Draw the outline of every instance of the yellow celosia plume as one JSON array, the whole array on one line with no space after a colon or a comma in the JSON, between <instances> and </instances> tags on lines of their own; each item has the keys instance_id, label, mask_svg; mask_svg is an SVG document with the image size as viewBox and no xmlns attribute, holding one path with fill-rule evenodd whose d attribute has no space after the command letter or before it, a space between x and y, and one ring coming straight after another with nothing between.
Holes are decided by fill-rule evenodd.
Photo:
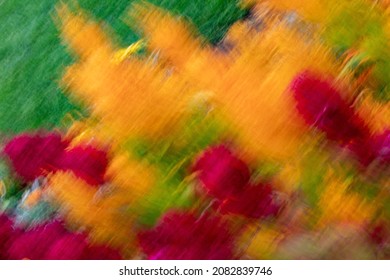
<instances>
[{"instance_id":1,"label":"yellow celosia plume","mask_svg":"<svg viewBox=\"0 0 390 280\"><path fill-rule=\"evenodd\" d=\"M97 53L102 56L110 56L114 49L114 47L108 37L103 31L99 25L91 21L87 21L84 15L80 14L73 14L66 5L61 5L57 7L57 12L61 20L60 25L63 38L65 38L67 43L71 49L81 59L87 59Z\"/></svg>"},{"instance_id":2,"label":"yellow celosia plume","mask_svg":"<svg viewBox=\"0 0 390 280\"><path fill-rule=\"evenodd\" d=\"M376 101L370 96L365 96L359 101L360 103L358 107L359 112L361 116L364 116L367 123L370 127L372 132L378 133L382 133L390 127L390 106L387 104L380 103Z\"/></svg>"},{"instance_id":3,"label":"yellow celosia plume","mask_svg":"<svg viewBox=\"0 0 390 280\"><path fill-rule=\"evenodd\" d=\"M136 223L138 213L137 208L141 205L140 202L145 198L154 182L154 178L153 171L147 166L138 161L132 160L124 154L119 154L110 161L106 176L107 184L99 188L89 185L82 180L77 178L71 172L58 172L50 176L47 190L54 201L58 204L66 219L70 224L77 225L87 230L92 241L101 244L107 244L120 249L126 254L132 251L133 247L132 239L134 234L133 230Z\"/></svg>"},{"instance_id":4,"label":"yellow celosia plume","mask_svg":"<svg viewBox=\"0 0 390 280\"><path fill-rule=\"evenodd\" d=\"M243 235L241 242L246 245L244 258L245 256L249 259L272 259L274 253L277 248L278 244L284 237L283 233L276 227L271 227L265 224L259 228L253 227L249 227L247 231Z\"/></svg>"},{"instance_id":5,"label":"yellow celosia plume","mask_svg":"<svg viewBox=\"0 0 390 280\"><path fill-rule=\"evenodd\" d=\"M350 180L342 181L336 177L329 176L326 183L326 187L319 201L319 205L322 215L318 222L318 226L321 228L328 225L338 223L347 223L360 225L364 225L364 223L372 218L377 210L376 205L367 201L359 194L347 190L351 185Z\"/></svg>"},{"instance_id":6,"label":"yellow celosia plume","mask_svg":"<svg viewBox=\"0 0 390 280\"><path fill-rule=\"evenodd\" d=\"M242 23L232 27L234 41L240 41L229 54L223 54L208 47L203 47L200 41L191 36L191 31L181 22L149 6L145 9L136 6L135 14L139 24L145 33L151 48L158 51L162 57L168 60L182 77L194 86L213 92L216 104L228 116L239 132L242 146L259 156L265 156L278 159L287 159L296 153L305 136L306 127L296 113L294 102L288 91L289 85L295 76L306 69L310 69L327 75L336 72L338 66L332 58L329 49L320 44L316 38L308 38L304 35L288 27L284 22L280 22L271 28L266 28L260 32L248 31Z\"/></svg>"},{"instance_id":7,"label":"yellow celosia plume","mask_svg":"<svg viewBox=\"0 0 390 280\"><path fill-rule=\"evenodd\" d=\"M62 35L71 48L80 56L79 62L68 69L64 77L63 82L73 96L89 105L93 115L101 121L103 126L110 130L113 139L118 142L125 140L130 136L158 137L172 131L185 110L189 91L184 82L179 80L157 64L152 61L146 62L133 57L123 60L120 64L116 58L118 54L117 50L113 47L108 38L97 24L91 23L82 15L77 15L67 12L63 12L64 7L59 14L62 20Z\"/></svg>"},{"instance_id":8,"label":"yellow celosia plume","mask_svg":"<svg viewBox=\"0 0 390 280\"><path fill-rule=\"evenodd\" d=\"M114 247L121 248L125 248L129 246L133 237L132 226L133 219L130 215L126 215L125 209L120 208L121 204L125 205L122 197L106 195L97 190L83 181L77 178L70 173L61 172L52 175L50 179L48 191L52 194L53 200L59 204L67 220L74 224L81 226L88 231L92 241L102 244L108 244Z\"/></svg>"}]
</instances>

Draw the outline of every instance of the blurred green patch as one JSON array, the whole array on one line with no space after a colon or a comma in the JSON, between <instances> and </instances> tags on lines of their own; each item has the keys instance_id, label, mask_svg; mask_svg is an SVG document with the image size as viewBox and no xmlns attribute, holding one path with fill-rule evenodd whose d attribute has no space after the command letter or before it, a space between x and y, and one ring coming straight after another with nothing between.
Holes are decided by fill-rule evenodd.
<instances>
[{"instance_id":1,"label":"blurred green patch","mask_svg":"<svg viewBox=\"0 0 390 280\"><path fill-rule=\"evenodd\" d=\"M164 137L159 143L146 141L140 139L132 140L127 143L128 150L135 156L147 161L155 167L158 173L159 179L151 192L143 201L142 209L137 209L137 211L142 213L140 222L145 225L153 225L163 213L170 209L185 209L193 206L197 198L193 189L194 178L190 171L191 166L196 158L203 150L212 145L217 144L222 140L228 137L229 130L223 120L215 114L211 114L195 113L187 118L182 127L177 131L171 135Z\"/></svg>"},{"instance_id":2,"label":"blurred green patch","mask_svg":"<svg viewBox=\"0 0 390 280\"><path fill-rule=\"evenodd\" d=\"M59 33L51 17L55 15L55 7L58 1L54 0L27 1L21 0L2 0L0 4L0 35L2 39L0 46L0 132L13 133L41 128L49 129L63 125L61 121L68 112L79 112L81 106L74 104L66 97L58 86L58 82L65 67L71 63L72 59L59 37ZM211 1L191 0L150 0L154 4L167 9L188 19L199 29L200 33L212 43L218 42L224 35L230 24L244 16L245 12L237 7L237 0L215 0ZM138 37L121 19L127 8L134 0L101 1L97 0L78 0L79 6L92 14L96 19L105 21L114 31L119 42L125 46L135 41ZM77 1L67 0L66 2L73 4Z\"/></svg>"}]
</instances>

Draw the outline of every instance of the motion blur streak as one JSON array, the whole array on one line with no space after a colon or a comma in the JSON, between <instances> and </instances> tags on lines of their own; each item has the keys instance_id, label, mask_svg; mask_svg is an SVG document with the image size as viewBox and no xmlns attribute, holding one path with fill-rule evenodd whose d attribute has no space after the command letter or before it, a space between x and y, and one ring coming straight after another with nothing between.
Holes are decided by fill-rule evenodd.
<instances>
[{"instance_id":1,"label":"motion blur streak","mask_svg":"<svg viewBox=\"0 0 390 280\"><path fill-rule=\"evenodd\" d=\"M64 70L58 86L85 111L77 117L69 117L65 126L51 131L27 131L19 135L3 137L3 165L0 206L0 258L9 259L358 259L390 259L390 106L390 9L388 1L349 0L246 0L235 4L235 8L245 12L245 17L230 23L226 34L220 34L221 41L216 43L201 35L193 21L149 3L136 0L124 14L124 20L140 37L127 47L120 43L109 27L79 8L58 4L55 19L61 38L74 58L73 63Z\"/></svg>"}]
</instances>

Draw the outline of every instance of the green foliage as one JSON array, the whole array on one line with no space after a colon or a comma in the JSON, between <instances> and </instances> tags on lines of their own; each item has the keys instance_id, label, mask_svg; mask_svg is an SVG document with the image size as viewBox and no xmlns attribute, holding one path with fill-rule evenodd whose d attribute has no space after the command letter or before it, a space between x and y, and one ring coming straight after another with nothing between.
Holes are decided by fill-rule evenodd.
<instances>
[{"instance_id":1,"label":"green foliage","mask_svg":"<svg viewBox=\"0 0 390 280\"><path fill-rule=\"evenodd\" d=\"M358 56L368 61L369 66L373 66L373 76L375 77L376 89L373 96L378 100L385 102L389 101L390 97L390 56L388 50L389 46L388 44L389 38L386 29L386 19L383 11L365 1L357 0L341 6L340 10L326 22L326 27L324 31L324 38L334 49L338 56L348 50L356 50L360 52Z\"/></svg>"},{"instance_id":2,"label":"green foliage","mask_svg":"<svg viewBox=\"0 0 390 280\"><path fill-rule=\"evenodd\" d=\"M302 156L302 160L300 169L302 172L302 179L300 187L305 194L307 201L310 206L315 206L317 203L324 188L324 180L328 169L331 162L329 162L329 157L327 153L323 151L322 147L316 147L312 148L308 148Z\"/></svg>"},{"instance_id":3,"label":"green foliage","mask_svg":"<svg viewBox=\"0 0 390 280\"><path fill-rule=\"evenodd\" d=\"M197 155L207 147L216 143L224 138L224 132L226 128L221 120L214 115L195 114L189 117L182 127L174 134L166 137L158 143L150 143L138 139L130 141L127 146L134 155L146 160L156 168L159 174L159 178L151 193L144 199L142 209L135 210L142 213L142 218L141 223L147 225L153 225L163 213L170 209L187 208L193 206L196 198L192 184L194 183L189 172L190 167Z\"/></svg>"},{"instance_id":4,"label":"green foliage","mask_svg":"<svg viewBox=\"0 0 390 280\"><path fill-rule=\"evenodd\" d=\"M55 7L59 2L55 0L25 1L20 0L0 1L0 35L2 39L0 46L0 132L14 133L41 128L50 129L57 126L62 125L61 121L67 113L80 111L80 105L74 104L66 97L58 86L58 82L66 66L71 64L72 60L60 40L58 31L52 18L55 14ZM187 18L193 22L204 36L211 42L218 42L223 36L230 24L243 16L245 12L238 8L235 0L214 0L210 1L192 0L153 0L152 3L168 9ZM119 42L125 46L135 41L138 37L124 22L121 17L126 13L126 9L134 0L101 1L97 0L79 0L78 4L93 15L96 19L104 21L113 29ZM71 5L76 1L67 0Z\"/></svg>"}]
</instances>

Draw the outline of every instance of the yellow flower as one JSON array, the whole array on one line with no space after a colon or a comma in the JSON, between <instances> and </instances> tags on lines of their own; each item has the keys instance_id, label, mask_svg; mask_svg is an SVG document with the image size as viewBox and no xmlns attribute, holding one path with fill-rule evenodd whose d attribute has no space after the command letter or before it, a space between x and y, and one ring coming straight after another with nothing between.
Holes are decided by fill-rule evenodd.
<instances>
[{"instance_id":1,"label":"yellow flower","mask_svg":"<svg viewBox=\"0 0 390 280\"><path fill-rule=\"evenodd\" d=\"M390 105L386 104L375 101L370 95L361 98L363 99L359 102L359 106L357 106L359 114L364 117L365 120L368 124L373 132L381 133L390 127Z\"/></svg>"},{"instance_id":2,"label":"yellow flower","mask_svg":"<svg viewBox=\"0 0 390 280\"><path fill-rule=\"evenodd\" d=\"M142 202L144 195L148 192L153 176L146 169L139 164L131 163L125 156L120 156L111 162L107 176L112 180L106 186L102 186L98 189L89 185L82 180L77 178L71 172L60 172L50 175L47 191L54 202L58 204L68 224L86 229L92 241L101 244L108 244L121 250L126 254L130 253L135 249L133 241L134 235L133 229L137 217L136 204Z\"/></svg>"},{"instance_id":3,"label":"yellow flower","mask_svg":"<svg viewBox=\"0 0 390 280\"><path fill-rule=\"evenodd\" d=\"M107 178L115 187L117 192L120 193L133 204L142 203L142 202L151 190L151 186L155 185L155 173L151 167L141 161L133 159L130 159L128 155L124 153L117 153L111 161L107 171Z\"/></svg>"},{"instance_id":4,"label":"yellow flower","mask_svg":"<svg viewBox=\"0 0 390 280\"><path fill-rule=\"evenodd\" d=\"M144 7L136 6L133 17L139 24L148 40L150 48L159 52L160 56L172 64L183 79L195 87L213 92L216 104L237 129L241 146L257 156L271 157L280 160L287 160L294 155L305 138L306 127L296 112L294 101L288 91L289 86L293 78L303 70L310 69L327 75L334 72L338 69L329 49L323 46L318 38L309 38L289 28L285 23L281 22L260 32L249 32L242 26L234 27L234 37L241 43L236 45L231 54L221 54L207 46L203 46L200 41L194 38L190 29L184 23L173 18L159 10L150 6Z\"/></svg>"},{"instance_id":5,"label":"yellow flower","mask_svg":"<svg viewBox=\"0 0 390 280\"><path fill-rule=\"evenodd\" d=\"M97 24L87 20L83 14L76 15L71 13L65 8L61 8L59 14L62 21L61 29L64 39L75 53L79 55L79 61L68 69L63 79L63 83L74 97L84 102L90 107L93 117L100 121L105 129L109 129L113 139L117 142L125 141L129 136L159 137L168 133L173 130L184 112L190 91L183 81L178 80L174 75L170 75L167 71L151 61L142 61L133 56L118 63L118 50L114 47L109 38Z\"/></svg>"},{"instance_id":6,"label":"yellow flower","mask_svg":"<svg viewBox=\"0 0 390 280\"><path fill-rule=\"evenodd\" d=\"M278 246L279 242L281 241L284 236L276 227L273 227L266 224L262 224L260 228L256 228L255 226L249 227L247 231L243 235L241 239L241 245L246 247L245 250L245 255L250 259L271 259Z\"/></svg>"},{"instance_id":7,"label":"yellow flower","mask_svg":"<svg viewBox=\"0 0 390 280\"><path fill-rule=\"evenodd\" d=\"M362 225L371 219L375 213L376 209L375 204L367 201L358 193L348 192L348 188L351 184L350 180L342 181L336 177L330 175L326 182L326 187L319 200L319 206L322 211L322 215L318 222L318 227L321 228L330 224L339 223L348 223Z\"/></svg>"}]
</instances>

